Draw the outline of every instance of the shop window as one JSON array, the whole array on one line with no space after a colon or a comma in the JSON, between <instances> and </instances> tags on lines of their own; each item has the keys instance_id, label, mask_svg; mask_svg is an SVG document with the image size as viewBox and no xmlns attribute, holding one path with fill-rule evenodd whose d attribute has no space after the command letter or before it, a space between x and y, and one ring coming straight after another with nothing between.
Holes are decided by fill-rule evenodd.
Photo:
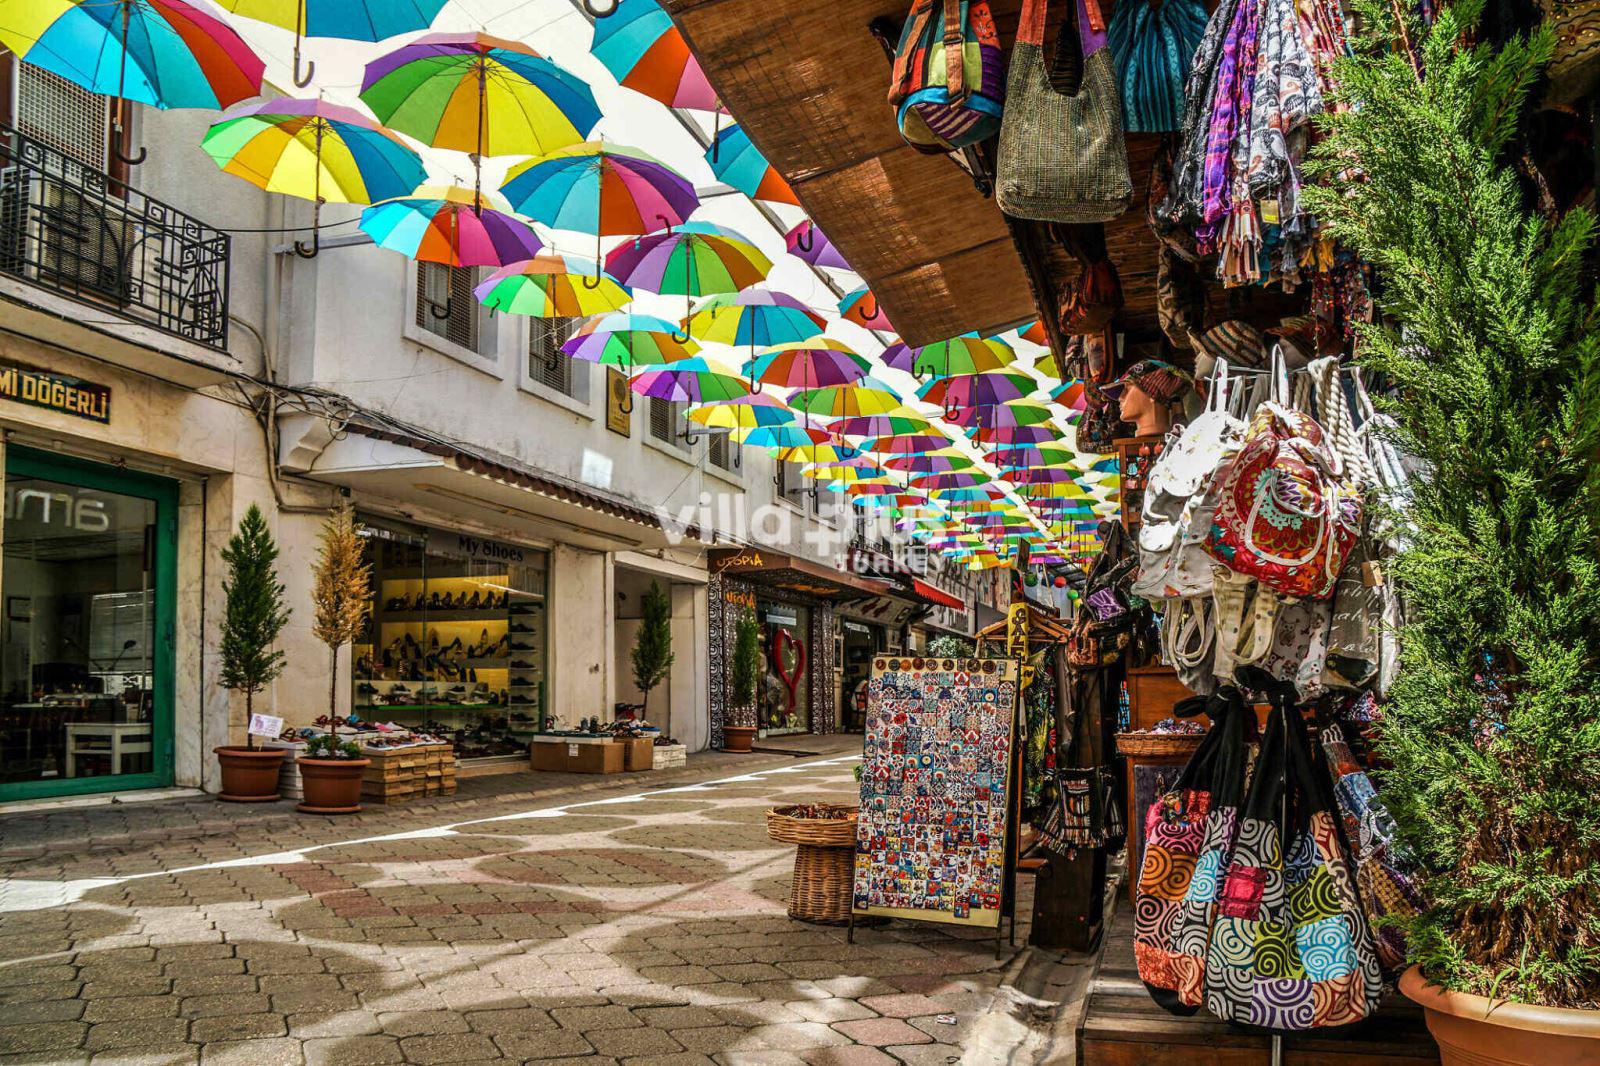
<instances>
[{"instance_id":1,"label":"shop window","mask_svg":"<svg viewBox=\"0 0 1600 1066\"><path fill-rule=\"evenodd\" d=\"M763 674L757 689L758 731L763 736L810 732L811 728L810 681L813 655L809 639L810 611L808 607L758 600L757 613L762 629Z\"/></svg>"},{"instance_id":2,"label":"shop window","mask_svg":"<svg viewBox=\"0 0 1600 1066\"><path fill-rule=\"evenodd\" d=\"M171 483L126 472L32 455L18 448L7 462L4 515L4 561L0 597L0 799L146 787L171 783L172 627L175 533L175 492Z\"/></svg>"},{"instance_id":3,"label":"shop window","mask_svg":"<svg viewBox=\"0 0 1600 1066\"><path fill-rule=\"evenodd\" d=\"M801 464L783 461L777 462L777 488L781 498L799 508L805 509L809 493L811 479L804 478Z\"/></svg>"},{"instance_id":4,"label":"shop window","mask_svg":"<svg viewBox=\"0 0 1600 1066\"><path fill-rule=\"evenodd\" d=\"M708 459L711 464L724 471L731 471L735 469L734 458L738 445L734 443L726 433L716 433L708 436L707 441Z\"/></svg>"},{"instance_id":5,"label":"shop window","mask_svg":"<svg viewBox=\"0 0 1600 1066\"><path fill-rule=\"evenodd\" d=\"M683 408L683 404L654 397L648 399L648 412L649 434L651 438L682 450L688 448L678 428Z\"/></svg>"},{"instance_id":6,"label":"shop window","mask_svg":"<svg viewBox=\"0 0 1600 1066\"><path fill-rule=\"evenodd\" d=\"M572 358L561 351L561 346L572 336L575 320L532 318L531 322L528 362L529 377L545 387L581 402L587 402L590 394L590 363Z\"/></svg>"},{"instance_id":7,"label":"shop window","mask_svg":"<svg viewBox=\"0 0 1600 1066\"><path fill-rule=\"evenodd\" d=\"M46 144L96 169L106 170L111 136L108 98L94 94L55 74L31 64L19 63L15 69L16 98L15 103L16 125L19 132ZM9 118L9 110L0 109L0 119ZM12 61L8 56L0 59L0 64Z\"/></svg>"},{"instance_id":8,"label":"shop window","mask_svg":"<svg viewBox=\"0 0 1600 1066\"><path fill-rule=\"evenodd\" d=\"M380 518L362 517L361 525L373 574L373 598L366 635L354 647L353 707L359 716L430 731L450 739L463 759L519 754L542 724L548 707L546 621L547 557L544 552L477 536L405 526Z\"/></svg>"},{"instance_id":9,"label":"shop window","mask_svg":"<svg viewBox=\"0 0 1600 1066\"><path fill-rule=\"evenodd\" d=\"M483 332L480 320L480 306L473 292L477 279L477 272L474 268L454 267L436 263L417 262L417 294L415 316L416 326L473 352L479 352Z\"/></svg>"}]
</instances>

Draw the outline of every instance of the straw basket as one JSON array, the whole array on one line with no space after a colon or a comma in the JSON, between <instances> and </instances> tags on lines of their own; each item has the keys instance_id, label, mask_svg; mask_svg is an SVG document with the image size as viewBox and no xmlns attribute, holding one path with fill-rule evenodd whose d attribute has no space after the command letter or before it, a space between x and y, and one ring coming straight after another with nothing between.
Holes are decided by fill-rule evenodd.
<instances>
[{"instance_id":1,"label":"straw basket","mask_svg":"<svg viewBox=\"0 0 1600 1066\"><path fill-rule=\"evenodd\" d=\"M849 812L846 818L822 819L792 817L793 807L779 807L767 811L768 834L774 840L798 845L788 912L791 917L813 923L840 924L848 921L851 902L858 807L835 807L831 810Z\"/></svg>"},{"instance_id":2,"label":"straw basket","mask_svg":"<svg viewBox=\"0 0 1600 1066\"><path fill-rule=\"evenodd\" d=\"M1184 756L1192 754L1205 734L1117 733L1116 738L1116 750L1119 755L1143 757Z\"/></svg>"}]
</instances>

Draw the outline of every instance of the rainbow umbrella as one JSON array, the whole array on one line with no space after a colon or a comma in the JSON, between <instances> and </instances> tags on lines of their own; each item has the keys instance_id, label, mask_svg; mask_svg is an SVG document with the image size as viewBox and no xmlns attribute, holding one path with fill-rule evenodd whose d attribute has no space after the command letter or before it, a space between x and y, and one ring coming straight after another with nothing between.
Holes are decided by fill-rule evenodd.
<instances>
[{"instance_id":1,"label":"rainbow umbrella","mask_svg":"<svg viewBox=\"0 0 1600 1066\"><path fill-rule=\"evenodd\" d=\"M544 318L578 318L620 310L632 300L632 292L601 272L593 262L561 253L549 253L509 264L491 274L474 290L478 300L492 310ZM599 286L590 287L591 275L601 278Z\"/></svg>"},{"instance_id":2,"label":"rainbow umbrella","mask_svg":"<svg viewBox=\"0 0 1600 1066\"><path fill-rule=\"evenodd\" d=\"M706 150L705 157L716 177L753 200L798 205L798 201L790 186L753 144L742 126L735 124L720 131Z\"/></svg>"},{"instance_id":3,"label":"rainbow umbrella","mask_svg":"<svg viewBox=\"0 0 1600 1066\"><path fill-rule=\"evenodd\" d=\"M585 139L602 116L587 83L524 44L481 33L430 33L366 64L360 97L382 122L433 147L468 152L474 157L475 187L481 186L481 159L488 156L547 153Z\"/></svg>"},{"instance_id":4,"label":"rainbow umbrella","mask_svg":"<svg viewBox=\"0 0 1600 1066\"><path fill-rule=\"evenodd\" d=\"M303 37L323 37L355 41L374 42L428 28L448 0L220 0L223 7L233 13L295 31L293 75L297 87L306 88L314 78L315 64L310 62L301 74L301 43Z\"/></svg>"},{"instance_id":5,"label":"rainbow umbrella","mask_svg":"<svg viewBox=\"0 0 1600 1066\"><path fill-rule=\"evenodd\" d=\"M779 461L812 464L822 462L835 462L854 458L858 453L848 446L836 443L810 443L774 450L773 457Z\"/></svg>"},{"instance_id":6,"label":"rainbow umbrella","mask_svg":"<svg viewBox=\"0 0 1600 1066\"><path fill-rule=\"evenodd\" d=\"M714 223L690 221L670 232L648 234L614 248L607 256L607 271L630 285L663 295L685 295L687 319L691 314L688 297L735 292L752 287L764 279L773 264L747 237Z\"/></svg>"},{"instance_id":7,"label":"rainbow umbrella","mask_svg":"<svg viewBox=\"0 0 1600 1066\"><path fill-rule=\"evenodd\" d=\"M1086 409L1087 399L1085 384L1080 380L1071 380L1058 385L1049 392L1053 401L1060 405L1080 413Z\"/></svg>"},{"instance_id":8,"label":"rainbow umbrella","mask_svg":"<svg viewBox=\"0 0 1600 1066\"><path fill-rule=\"evenodd\" d=\"M994 445L1013 445L1046 443L1056 441L1064 437L1064 431L1053 422L1048 421L1030 425L990 426L975 425L967 430L968 437L979 443ZM990 411L977 409L965 409L960 416L972 419L989 416Z\"/></svg>"},{"instance_id":9,"label":"rainbow umbrella","mask_svg":"<svg viewBox=\"0 0 1600 1066\"><path fill-rule=\"evenodd\" d=\"M786 233L785 238L787 251L811 266L849 270L849 263L815 223L809 219L804 219Z\"/></svg>"},{"instance_id":10,"label":"rainbow umbrella","mask_svg":"<svg viewBox=\"0 0 1600 1066\"><path fill-rule=\"evenodd\" d=\"M1055 412L1049 405L1035 401L1020 400L990 404L959 405L955 412L946 414L946 420L966 428L986 430L1023 426L1038 426L1050 422ZM936 385L941 381L951 379L940 379L929 384Z\"/></svg>"},{"instance_id":11,"label":"rainbow umbrella","mask_svg":"<svg viewBox=\"0 0 1600 1066\"><path fill-rule=\"evenodd\" d=\"M882 454L915 454L940 450L950 445L950 439L941 433L934 431L888 435L869 438L859 444L862 450Z\"/></svg>"},{"instance_id":12,"label":"rainbow umbrella","mask_svg":"<svg viewBox=\"0 0 1600 1066\"><path fill-rule=\"evenodd\" d=\"M837 385L796 391L789 396L789 403L792 408L820 417L829 418L842 418L885 413L902 407L902 399L890 387L869 376L850 384Z\"/></svg>"},{"instance_id":13,"label":"rainbow umbrella","mask_svg":"<svg viewBox=\"0 0 1600 1066\"><path fill-rule=\"evenodd\" d=\"M756 348L807 340L820 335L826 321L799 300L787 294L763 289L752 289L741 292L715 294L704 299L684 323L691 334L705 341L747 347L753 359Z\"/></svg>"},{"instance_id":14,"label":"rainbow umbrella","mask_svg":"<svg viewBox=\"0 0 1600 1066\"><path fill-rule=\"evenodd\" d=\"M700 204L691 183L666 164L637 149L621 147L602 140L569 145L513 166L500 188L519 212L553 228L595 234L597 259L601 258L600 241L603 236L631 235L669 229L684 222Z\"/></svg>"},{"instance_id":15,"label":"rainbow umbrella","mask_svg":"<svg viewBox=\"0 0 1600 1066\"><path fill-rule=\"evenodd\" d=\"M562 351L576 359L619 367L629 374L635 367L674 364L692 357L699 347L693 341L681 342L675 338L673 324L665 319L648 315L614 312L597 317L587 322L562 345Z\"/></svg>"},{"instance_id":16,"label":"rainbow umbrella","mask_svg":"<svg viewBox=\"0 0 1600 1066\"><path fill-rule=\"evenodd\" d=\"M630 383L630 388L639 395L671 401L701 404L732 399L749 393L743 378L734 369L723 364L700 356L694 356L662 366L650 368L636 374Z\"/></svg>"},{"instance_id":17,"label":"rainbow umbrella","mask_svg":"<svg viewBox=\"0 0 1600 1066\"><path fill-rule=\"evenodd\" d=\"M1017 490L1022 497L1034 499L1092 499L1080 486L1068 481L1063 482L1033 483L1020 485Z\"/></svg>"},{"instance_id":18,"label":"rainbow umbrella","mask_svg":"<svg viewBox=\"0 0 1600 1066\"><path fill-rule=\"evenodd\" d=\"M296 249L302 256L313 257L320 246L320 207L325 202L367 204L406 196L424 182L426 175L418 154L397 137L354 109L320 100L282 98L233 108L209 128L200 146L224 172L244 179L266 190L314 201L313 244L308 248L297 242Z\"/></svg>"},{"instance_id":19,"label":"rainbow umbrella","mask_svg":"<svg viewBox=\"0 0 1600 1066\"><path fill-rule=\"evenodd\" d=\"M941 404L946 409L946 419L954 421L954 412L963 408L993 406L1028 397L1037 387L1037 381L1029 375L1018 372L991 371L987 372L957 374L947 377L938 377L918 389L917 396L929 404Z\"/></svg>"},{"instance_id":20,"label":"rainbow umbrella","mask_svg":"<svg viewBox=\"0 0 1600 1066\"><path fill-rule=\"evenodd\" d=\"M1078 470L1068 467L1022 467L1005 470L1001 474L1001 479L1014 484L1025 485L1047 485L1073 482L1079 474Z\"/></svg>"},{"instance_id":21,"label":"rainbow umbrella","mask_svg":"<svg viewBox=\"0 0 1600 1066\"><path fill-rule=\"evenodd\" d=\"M974 335L964 335L916 348L911 373L917 377L931 376L940 377L979 374L1004 368L1015 360L1015 354L1009 346L996 339L982 339Z\"/></svg>"},{"instance_id":22,"label":"rainbow umbrella","mask_svg":"<svg viewBox=\"0 0 1600 1066\"><path fill-rule=\"evenodd\" d=\"M902 341L896 339L886 346L878 357L883 364L897 370L910 373L916 357L916 352Z\"/></svg>"},{"instance_id":23,"label":"rainbow umbrella","mask_svg":"<svg viewBox=\"0 0 1600 1066\"><path fill-rule=\"evenodd\" d=\"M670 107L707 111L718 110L717 98L701 67L667 13L653 0L619 0L608 15L596 18L590 51L620 84Z\"/></svg>"},{"instance_id":24,"label":"rainbow umbrella","mask_svg":"<svg viewBox=\"0 0 1600 1066\"><path fill-rule=\"evenodd\" d=\"M866 377L872 364L839 341L824 336L775 345L745 364L743 369L750 378L753 391L759 391L758 383L807 390L854 383Z\"/></svg>"},{"instance_id":25,"label":"rainbow umbrella","mask_svg":"<svg viewBox=\"0 0 1600 1066\"><path fill-rule=\"evenodd\" d=\"M872 330L893 331L893 327L883 312L876 298L867 286L861 286L842 297L839 301L838 305L842 318Z\"/></svg>"},{"instance_id":26,"label":"rainbow umbrella","mask_svg":"<svg viewBox=\"0 0 1600 1066\"><path fill-rule=\"evenodd\" d=\"M535 258L542 246L534 231L497 198L452 186L423 186L410 195L376 204L363 210L359 225L379 246L405 254L416 260L456 266L499 266Z\"/></svg>"},{"instance_id":27,"label":"rainbow umbrella","mask_svg":"<svg viewBox=\"0 0 1600 1066\"><path fill-rule=\"evenodd\" d=\"M51 72L94 93L115 98L112 117L114 152L128 165L139 165L147 155L126 156L121 147L125 102L129 100L158 108L224 108L260 94L264 62L225 21L186 0L0 0L0 44L35 66Z\"/></svg>"},{"instance_id":28,"label":"rainbow umbrella","mask_svg":"<svg viewBox=\"0 0 1600 1066\"><path fill-rule=\"evenodd\" d=\"M911 480L909 487L926 490L960 489L978 487L992 480L989 475L979 470L970 470L924 475Z\"/></svg>"},{"instance_id":29,"label":"rainbow umbrella","mask_svg":"<svg viewBox=\"0 0 1600 1066\"><path fill-rule=\"evenodd\" d=\"M972 469L975 465L972 459L953 450L947 449L942 451L901 455L895 456L884 461L884 467L895 470L922 473L945 473L962 470Z\"/></svg>"},{"instance_id":30,"label":"rainbow umbrella","mask_svg":"<svg viewBox=\"0 0 1600 1066\"><path fill-rule=\"evenodd\" d=\"M902 407L885 414L853 417L839 419L830 426L833 431L841 434L877 437L904 434L932 432L932 423L912 408Z\"/></svg>"},{"instance_id":31,"label":"rainbow umbrella","mask_svg":"<svg viewBox=\"0 0 1600 1066\"><path fill-rule=\"evenodd\" d=\"M818 427L806 423L792 422L787 424L751 427L734 430L731 436L737 441L748 446L785 449L830 442L830 435Z\"/></svg>"},{"instance_id":32,"label":"rainbow umbrella","mask_svg":"<svg viewBox=\"0 0 1600 1066\"><path fill-rule=\"evenodd\" d=\"M989 459L998 466L1009 467L1075 464L1081 456L1073 449L1060 444L1044 443L1040 444L1020 444L999 446L991 449L986 453Z\"/></svg>"},{"instance_id":33,"label":"rainbow umbrella","mask_svg":"<svg viewBox=\"0 0 1600 1066\"><path fill-rule=\"evenodd\" d=\"M1037 319L1017 332L1019 337L1038 345L1044 346L1048 344L1048 339L1042 319Z\"/></svg>"},{"instance_id":34,"label":"rainbow umbrella","mask_svg":"<svg viewBox=\"0 0 1600 1066\"><path fill-rule=\"evenodd\" d=\"M798 417L783 401L767 394L754 394L697 406L686 411L685 417L710 429L732 430L794 423Z\"/></svg>"},{"instance_id":35,"label":"rainbow umbrella","mask_svg":"<svg viewBox=\"0 0 1600 1066\"><path fill-rule=\"evenodd\" d=\"M849 460L827 463L813 463L801 470L802 476L816 480L838 483L845 485L859 481L879 481L883 475L881 469L874 466L858 466Z\"/></svg>"}]
</instances>

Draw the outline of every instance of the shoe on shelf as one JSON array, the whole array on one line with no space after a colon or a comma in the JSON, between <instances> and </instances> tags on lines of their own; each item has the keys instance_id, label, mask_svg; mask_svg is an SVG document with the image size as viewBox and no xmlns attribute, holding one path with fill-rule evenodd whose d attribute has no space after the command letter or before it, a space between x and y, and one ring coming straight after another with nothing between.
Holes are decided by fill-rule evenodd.
<instances>
[{"instance_id":1,"label":"shoe on shelf","mask_svg":"<svg viewBox=\"0 0 1600 1066\"><path fill-rule=\"evenodd\" d=\"M536 650L536 645L529 643L522 643L512 642L509 649L518 651L531 650Z\"/></svg>"},{"instance_id":2,"label":"shoe on shelf","mask_svg":"<svg viewBox=\"0 0 1600 1066\"><path fill-rule=\"evenodd\" d=\"M509 664L510 669L536 669L535 664L527 660L513 659Z\"/></svg>"}]
</instances>

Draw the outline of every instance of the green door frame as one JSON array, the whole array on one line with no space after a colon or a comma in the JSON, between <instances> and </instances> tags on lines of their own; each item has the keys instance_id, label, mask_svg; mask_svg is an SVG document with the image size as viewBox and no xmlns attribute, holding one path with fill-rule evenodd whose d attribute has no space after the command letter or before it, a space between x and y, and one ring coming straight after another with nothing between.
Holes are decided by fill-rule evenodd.
<instances>
[{"instance_id":1,"label":"green door frame","mask_svg":"<svg viewBox=\"0 0 1600 1066\"><path fill-rule=\"evenodd\" d=\"M47 479L104 492L149 500L156 503L153 584L155 594L152 717L152 771L147 773L0 783L0 801L170 786L173 780L176 561L178 486L168 479L11 445L5 456L5 475Z\"/></svg>"}]
</instances>

